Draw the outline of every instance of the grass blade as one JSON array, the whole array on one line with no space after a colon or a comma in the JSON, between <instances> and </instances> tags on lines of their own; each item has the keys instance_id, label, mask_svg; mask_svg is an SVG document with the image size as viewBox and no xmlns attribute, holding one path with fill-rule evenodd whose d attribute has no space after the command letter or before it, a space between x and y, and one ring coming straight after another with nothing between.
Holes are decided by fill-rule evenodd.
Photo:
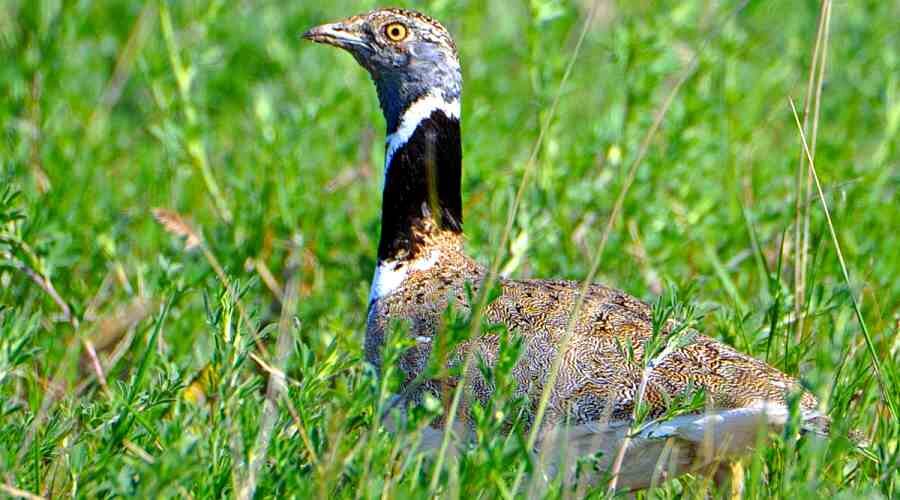
<instances>
[{"instance_id":1,"label":"grass blade","mask_svg":"<svg viewBox=\"0 0 900 500\"><path fill-rule=\"evenodd\" d=\"M885 379L884 371L856 297L843 254L834 226L825 196L815 167L815 163L808 147L805 135L793 100L789 98L789 102L807 158L811 176L813 177L814 181L823 210L845 283L848 289L855 315L860 325L871 360L877 381L883 397L893 417L898 419L898 414L891 392L888 388L888 383Z\"/></svg>"}]
</instances>

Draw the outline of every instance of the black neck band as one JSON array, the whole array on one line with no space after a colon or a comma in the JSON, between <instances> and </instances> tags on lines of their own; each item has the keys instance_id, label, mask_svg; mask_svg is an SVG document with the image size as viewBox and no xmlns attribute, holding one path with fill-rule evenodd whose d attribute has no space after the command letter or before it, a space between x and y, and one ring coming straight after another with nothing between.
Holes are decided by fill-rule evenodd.
<instances>
[{"instance_id":1,"label":"black neck band","mask_svg":"<svg viewBox=\"0 0 900 500\"><path fill-rule=\"evenodd\" d=\"M462 152L460 138L460 121L455 117L449 117L438 108L420 122L408 141L396 149L386 168L382 207L382 226L378 254L379 260L403 259L415 258L423 243L424 229L429 228L462 233L461 170Z\"/></svg>"}]
</instances>

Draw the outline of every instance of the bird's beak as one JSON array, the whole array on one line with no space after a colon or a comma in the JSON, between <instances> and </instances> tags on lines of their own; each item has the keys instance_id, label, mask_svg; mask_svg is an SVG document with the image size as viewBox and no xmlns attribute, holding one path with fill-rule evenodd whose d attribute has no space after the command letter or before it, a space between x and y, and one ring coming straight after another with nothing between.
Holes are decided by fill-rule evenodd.
<instances>
[{"instance_id":1,"label":"bird's beak","mask_svg":"<svg viewBox=\"0 0 900 500\"><path fill-rule=\"evenodd\" d=\"M302 34L303 38L314 42L326 44L345 49L350 50L361 47L366 47L368 44L360 35L353 25L342 22L336 22L315 27Z\"/></svg>"}]
</instances>

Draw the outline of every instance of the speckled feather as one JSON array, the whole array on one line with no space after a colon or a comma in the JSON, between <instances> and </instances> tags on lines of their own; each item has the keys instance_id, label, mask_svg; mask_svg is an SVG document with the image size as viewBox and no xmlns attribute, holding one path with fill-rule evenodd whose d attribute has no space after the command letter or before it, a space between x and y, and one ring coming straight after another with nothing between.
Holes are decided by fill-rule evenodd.
<instances>
[{"instance_id":1,"label":"speckled feather","mask_svg":"<svg viewBox=\"0 0 900 500\"><path fill-rule=\"evenodd\" d=\"M644 349L652 334L650 306L619 290L596 284L589 287L550 399L546 422L552 423L566 417L579 424L600 419L630 420L641 381ZM667 355L650 373L644 397L652 416L663 414L669 402L691 390L704 390L713 409L732 409L764 404L787 404L790 394L799 392L801 408L815 412L818 401L790 377L767 364L708 337L698 334L691 342ZM468 311L466 282L476 291L487 275L485 269L464 253L462 237L446 232L431 235L419 234L439 256L432 267L412 272L394 293L370 303L365 346L367 359L378 367L386 328L392 318L408 320L411 336L419 339L417 346L406 353L400 366L410 382L425 368L432 344L424 340L436 335L442 313L451 302ZM581 284L573 281L500 279L500 294L484 311L487 321L503 325L524 340L524 353L513 372L521 393L536 399L540 394L580 293ZM489 363L497 357L498 344L493 336L469 341L463 349L473 349ZM490 398L490 386L475 372L466 389L473 398L484 401ZM441 397L437 382L421 386ZM632 360L621 349L629 344L633 347Z\"/></svg>"}]
</instances>

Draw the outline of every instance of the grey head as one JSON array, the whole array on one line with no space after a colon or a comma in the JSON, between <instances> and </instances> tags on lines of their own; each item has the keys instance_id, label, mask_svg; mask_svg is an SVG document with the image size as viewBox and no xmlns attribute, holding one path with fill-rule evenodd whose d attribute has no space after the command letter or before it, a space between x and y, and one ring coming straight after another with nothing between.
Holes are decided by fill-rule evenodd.
<instances>
[{"instance_id":1,"label":"grey head","mask_svg":"<svg viewBox=\"0 0 900 500\"><path fill-rule=\"evenodd\" d=\"M456 47L448 31L436 20L415 11L403 9L378 9L365 14L354 16L338 22L322 25L309 30L302 36L307 39L348 50L370 74L375 84L389 135L397 129L403 112L418 100L430 94L440 97L446 102L459 100L462 88L462 77Z\"/></svg>"}]
</instances>

